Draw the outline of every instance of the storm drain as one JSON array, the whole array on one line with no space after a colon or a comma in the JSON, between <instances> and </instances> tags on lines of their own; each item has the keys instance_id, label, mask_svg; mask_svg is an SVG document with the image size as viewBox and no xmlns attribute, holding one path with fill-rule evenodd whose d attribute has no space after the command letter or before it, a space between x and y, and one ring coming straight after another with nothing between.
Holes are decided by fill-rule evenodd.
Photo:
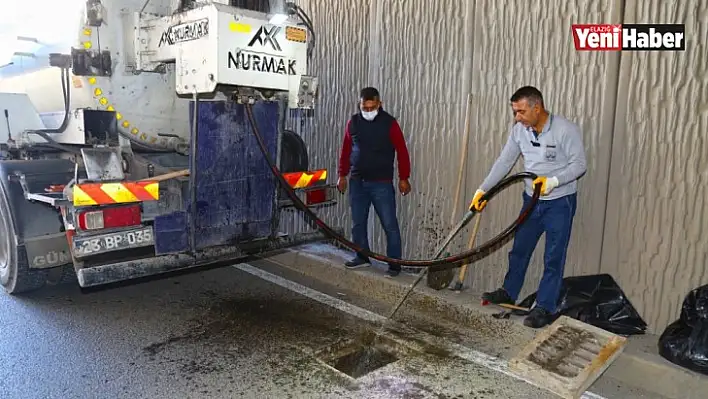
<instances>
[{"instance_id":1,"label":"storm drain","mask_svg":"<svg viewBox=\"0 0 708 399\"><path fill-rule=\"evenodd\" d=\"M360 377L398 360L394 354L375 347L363 346L354 347L347 353L343 354L332 360L331 366L340 371L354 378Z\"/></svg>"},{"instance_id":2,"label":"storm drain","mask_svg":"<svg viewBox=\"0 0 708 399\"><path fill-rule=\"evenodd\" d=\"M562 316L533 340L513 359L509 363L511 369L521 376L564 398L579 398L585 391L607 368L621 353L626 343L626 338L617 335L568 317Z\"/></svg>"},{"instance_id":3,"label":"storm drain","mask_svg":"<svg viewBox=\"0 0 708 399\"><path fill-rule=\"evenodd\" d=\"M387 337L379 336L375 338L367 335L365 338L354 339L341 341L329 347L319 351L316 356L321 362L343 374L355 379L366 375L372 372L388 365L410 354L410 349Z\"/></svg>"}]
</instances>

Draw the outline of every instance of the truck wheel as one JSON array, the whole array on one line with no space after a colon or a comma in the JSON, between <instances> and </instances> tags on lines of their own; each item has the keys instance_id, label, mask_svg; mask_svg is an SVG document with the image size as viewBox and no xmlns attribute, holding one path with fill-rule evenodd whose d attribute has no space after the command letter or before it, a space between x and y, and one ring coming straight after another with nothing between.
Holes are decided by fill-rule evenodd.
<instances>
[{"instance_id":1,"label":"truck wheel","mask_svg":"<svg viewBox=\"0 0 708 399\"><path fill-rule=\"evenodd\" d=\"M17 294L32 291L40 288L44 286L46 282L47 274L46 270L31 270L24 250L18 251L16 236L10 210L4 190L0 184L0 283L6 291L11 294Z\"/></svg>"},{"instance_id":2,"label":"truck wheel","mask_svg":"<svg viewBox=\"0 0 708 399\"><path fill-rule=\"evenodd\" d=\"M307 171L309 168L309 162L307 148L301 136L291 130L284 130L282 135L281 144L280 165L279 169L283 173Z\"/></svg>"}]
</instances>

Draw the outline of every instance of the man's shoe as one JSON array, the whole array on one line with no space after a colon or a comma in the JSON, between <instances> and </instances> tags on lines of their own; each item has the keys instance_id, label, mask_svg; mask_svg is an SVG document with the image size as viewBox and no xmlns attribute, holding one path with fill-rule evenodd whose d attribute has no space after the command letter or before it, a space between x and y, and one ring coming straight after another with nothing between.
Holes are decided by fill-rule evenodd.
<instances>
[{"instance_id":1,"label":"man's shoe","mask_svg":"<svg viewBox=\"0 0 708 399\"><path fill-rule=\"evenodd\" d=\"M545 326L551 323L552 319L552 314L546 310L542 308L538 307L534 307L530 312L528 316L524 320L524 325L531 328L537 329Z\"/></svg>"},{"instance_id":2,"label":"man's shoe","mask_svg":"<svg viewBox=\"0 0 708 399\"><path fill-rule=\"evenodd\" d=\"M397 266L389 265L389 267L386 273L386 276L389 277L395 277L399 275L401 271L401 270L400 266Z\"/></svg>"},{"instance_id":3,"label":"man's shoe","mask_svg":"<svg viewBox=\"0 0 708 399\"><path fill-rule=\"evenodd\" d=\"M349 261L345 262L345 267L350 268L348 269L353 269L366 266L366 265L370 263L368 259L364 259L360 257L356 256L356 257Z\"/></svg>"},{"instance_id":4,"label":"man's shoe","mask_svg":"<svg viewBox=\"0 0 708 399\"><path fill-rule=\"evenodd\" d=\"M507 291L502 288L500 288L495 291L491 292L486 292L482 294L482 299L494 304L514 304L514 301L507 292Z\"/></svg>"}]
</instances>

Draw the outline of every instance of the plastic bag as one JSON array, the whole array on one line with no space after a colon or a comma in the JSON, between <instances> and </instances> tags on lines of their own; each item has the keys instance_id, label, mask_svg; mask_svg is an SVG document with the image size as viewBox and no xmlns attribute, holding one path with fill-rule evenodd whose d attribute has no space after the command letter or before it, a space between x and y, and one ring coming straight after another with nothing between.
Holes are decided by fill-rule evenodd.
<instances>
[{"instance_id":1,"label":"plastic bag","mask_svg":"<svg viewBox=\"0 0 708 399\"><path fill-rule=\"evenodd\" d=\"M567 316L616 334L625 335L637 335L645 333L647 325L626 297L620 287L610 275L605 274L578 276L564 278L559 297L557 313L553 317ZM526 298L518 305L529 308L534 304L536 292Z\"/></svg>"},{"instance_id":2,"label":"plastic bag","mask_svg":"<svg viewBox=\"0 0 708 399\"><path fill-rule=\"evenodd\" d=\"M673 363L694 371L704 374L708 374L708 284L693 290L684 298L680 318L665 329L659 339L659 352L661 356Z\"/></svg>"}]
</instances>

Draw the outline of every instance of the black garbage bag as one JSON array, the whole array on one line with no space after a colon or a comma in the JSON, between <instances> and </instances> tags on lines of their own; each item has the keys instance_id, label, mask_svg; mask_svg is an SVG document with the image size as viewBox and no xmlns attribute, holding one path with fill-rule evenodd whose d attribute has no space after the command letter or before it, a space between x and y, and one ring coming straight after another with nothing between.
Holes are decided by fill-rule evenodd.
<instances>
[{"instance_id":1,"label":"black garbage bag","mask_svg":"<svg viewBox=\"0 0 708 399\"><path fill-rule=\"evenodd\" d=\"M691 291L684 299L679 319L668 326L659 338L659 352L661 356L673 363L694 371L708 375L708 285L704 285Z\"/></svg>"},{"instance_id":2,"label":"black garbage bag","mask_svg":"<svg viewBox=\"0 0 708 399\"><path fill-rule=\"evenodd\" d=\"M578 276L564 278L559 297L557 313L553 317L567 316L616 334L625 335L639 335L645 333L647 325L626 297L620 287L610 275L606 274ZM525 298L519 305L527 308L533 306L536 296L536 292Z\"/></svg>"}]
</instances>

